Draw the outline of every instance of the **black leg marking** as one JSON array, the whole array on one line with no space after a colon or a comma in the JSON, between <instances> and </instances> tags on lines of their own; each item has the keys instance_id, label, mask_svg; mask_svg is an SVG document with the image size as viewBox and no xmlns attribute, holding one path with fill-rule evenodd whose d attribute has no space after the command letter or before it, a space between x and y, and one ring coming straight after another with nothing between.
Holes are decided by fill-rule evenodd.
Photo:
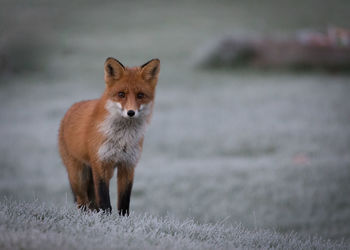
<instances>
[{"instance_id":1,"label":"black leg marking","mask_svg":"<svg viewBox=\"0 0 350 250\"><path fill-rule=\"evenodd\" d=\"M88 207L91 209L95 209L96 207L95 194L94 189L94 185L92 173L92 170L90 166L86 165L84 169L84 175L83 175L86 180L87 189L87 193L89 202Z\"/></svg>"},{"instance_id":2,"label":"black leg marking","mask_svg":"<svg viewBox=\"0 0 350 250\"><path fill-rule=\"evenodd\" d=\"M113 210L112 209L110 202L109 189L106 183L102 180L99 183L98 189L99 199L100 197L99 204L100 202L99 206L102 210L108 213L109 213Z\"/></svg>"},{"instance_id":3,"label":"black leg marking","mask_svg":"<svg viewBox=\"0 0 350 250\"><path fill-rule=\"evenodd\" d=\"M123 194L122 192L120 195L118 203L118 209L119 215L125 216L125 215L129 216L129 211L130 199L132 188L132 183L129 183L126 188L126 189Z\"/></svg>"}]
</instances>

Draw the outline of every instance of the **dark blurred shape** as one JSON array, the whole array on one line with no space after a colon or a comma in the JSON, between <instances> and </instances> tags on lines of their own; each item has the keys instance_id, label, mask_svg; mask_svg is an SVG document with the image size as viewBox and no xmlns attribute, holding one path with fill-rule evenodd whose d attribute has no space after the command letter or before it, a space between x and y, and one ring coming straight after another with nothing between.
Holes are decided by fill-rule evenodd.
<instances>
[{"instance_id":1,"label":"dark blurred shape","mask_svg":"<svg viewBox=\"0 0 350 250\"><path fill-rule=\"evenodd\" d=\"M38 7L32 9L30 4L13 4L5 3L3 7L7 9L7 11L3 11L0 16L0 76L6 74L18 74L28 72L34 72L45 69L49 60L49 55L51 54L54 40L53 36L54 34L50 26L53 22L54 15L50 12Z\"/></svg>"},{"instance_id":2,"label":"dark blurred shape","mask_svg":"<svg viewBox=\"0 0 350 250\"><path fill-rule=\"evenodd\" d=\"M0 74L8 72L17 74L18 73L41 70L39 69L45 67L45 63L47 59L47 42L40 38L40 34L18 33L20 34L12 34L7 36L2 43L0 49Z\"/></svg>"},{"instance_id":3,"label":"dark blurred shape","mask_svg":"<svg viewBox=\"0 0 350 250\"><path fill-rule=\"evenodd\" d=\"M269 69L277 68L306 70L311 69L322 69L334 71L350 71L350 30L338 28L330 28L327 33L322 33L311 31L298 32L296 36L290 39L274 37L251 39L246 39L234 37L227 37L221 40L200 60L199 65L205 67L230 67L234 68L241 67L270 68Z\"/></svg>"}]
</instances>

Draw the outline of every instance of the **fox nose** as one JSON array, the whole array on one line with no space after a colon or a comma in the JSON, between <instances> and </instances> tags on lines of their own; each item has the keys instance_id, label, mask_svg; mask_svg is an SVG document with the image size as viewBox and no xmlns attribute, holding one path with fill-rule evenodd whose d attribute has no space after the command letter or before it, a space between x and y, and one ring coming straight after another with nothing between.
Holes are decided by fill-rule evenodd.
<instances>
[{"instance_id":1,"label":"fox nose","mask_svg":"<svg viewBox=\"0 0 350 250\"><path fill-rule=\"evenodd\" d=\"M135 115L135 111L131 110L128 110L127 114L129 117L133 117Z\"/></svg>"}]
</instances>

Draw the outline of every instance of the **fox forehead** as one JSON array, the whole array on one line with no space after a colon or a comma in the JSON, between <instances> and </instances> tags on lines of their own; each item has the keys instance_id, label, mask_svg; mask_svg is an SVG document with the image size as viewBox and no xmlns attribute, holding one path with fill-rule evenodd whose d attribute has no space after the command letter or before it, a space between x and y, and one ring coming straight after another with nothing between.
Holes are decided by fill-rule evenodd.
<instances>
[{"instance_id":1,"label":"fox forehead","mask_svg":"<svg viewBox=\"0 0 350 250\"><path fill-rule=\"evenodd\" d=\"M147 87L141 86L137 86L130 84L119 84L110 89L110 90L113 94L117 94L117 93L122 91L123 92L126 94L134 94L139 93L141 92L146 94L147 93L148 95L153 92L152 89L148 89Z\"/></svg>"},{"instance_id":2,"label":"fox forehead","mask_svg":"<svg viewBox=\"0 0 350 250\"><path fill-rule=\"evenodd\" d=\"M126 68L122 78L115 81L112 85L108 87L111 94L116 94L121 91L125 92L126 94L131 93L135 93L142 92L153 98L153 94L155 89L149 82L147 82L142 78L140 70L137 66L133 68Z\"/></svg>"}]
</instances>

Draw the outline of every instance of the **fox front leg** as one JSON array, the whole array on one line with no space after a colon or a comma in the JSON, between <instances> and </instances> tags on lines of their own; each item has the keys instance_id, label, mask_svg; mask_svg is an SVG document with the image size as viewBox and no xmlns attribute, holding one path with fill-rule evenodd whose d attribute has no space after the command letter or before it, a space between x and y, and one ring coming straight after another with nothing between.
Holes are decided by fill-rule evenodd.
<instances>
[{"instance_id":1,"label":"fox front leg","mask_svg":"<svg viewBox=\"0 0 350 250\"><path fill-rule=\"evenodd\" d=\"M94 188L97 206L98 209L102 209L104 212L111 213L112 209L110 201L109 188L109 183L111 178L113 174L113 168L109 168L100 166L100 167L92 171L93 172Z\"/></svg>"},{"instance_id":2,"label":"fox front leg","mask_svg":"<svg viewBox=\"0 0 350 250\"><path fill-rule=\"evenodd\" d=\"M118 197L118 209L119 215L126 216L124 215L129 216L129 212L130 198L133 184L134 172L134 166L119 166L117 171L117 175Z\"/></svg>"}]
</instances>

